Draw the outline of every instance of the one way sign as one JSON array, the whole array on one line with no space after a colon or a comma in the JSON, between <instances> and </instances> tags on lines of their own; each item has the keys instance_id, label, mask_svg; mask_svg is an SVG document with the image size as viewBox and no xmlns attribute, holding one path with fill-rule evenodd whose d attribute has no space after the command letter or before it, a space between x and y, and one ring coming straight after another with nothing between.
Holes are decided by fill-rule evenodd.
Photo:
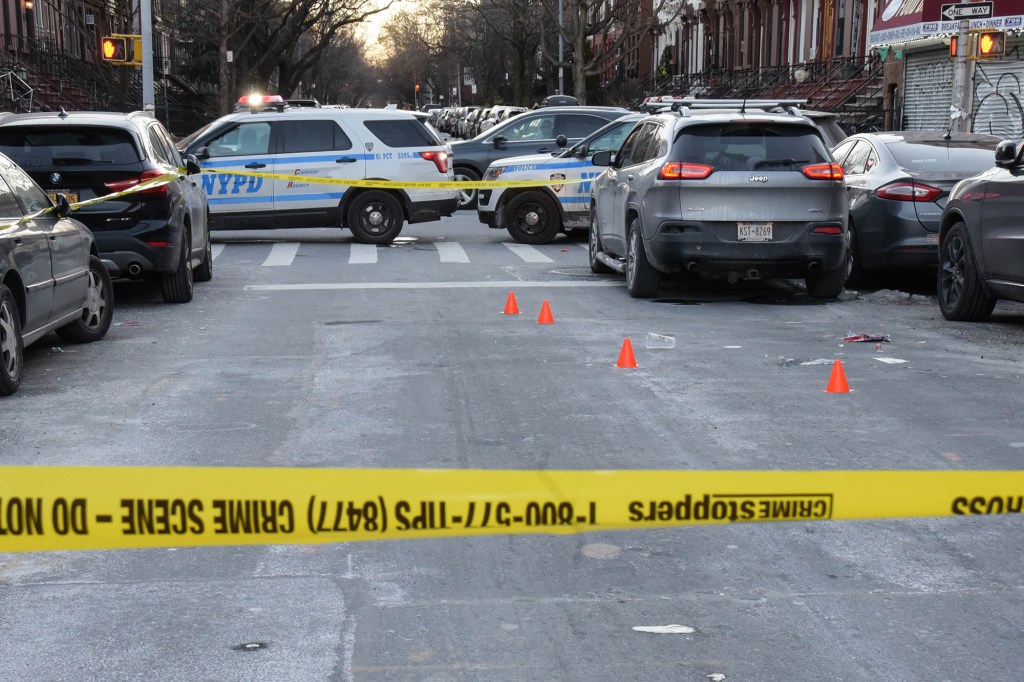
<instances>
[{"instance_id":1,"label":"one way sign","mask_svg":"<svg viewBox=\"0 0 1024 682\"><path fill-rule=\"evenodd\" d=\"M965 4L942 4L941 10L940 20L946 20L950 21L957 20L982 19L991 17L993 12L993 2L991 1L969 3Z\"/></svg>"}]
</instances>

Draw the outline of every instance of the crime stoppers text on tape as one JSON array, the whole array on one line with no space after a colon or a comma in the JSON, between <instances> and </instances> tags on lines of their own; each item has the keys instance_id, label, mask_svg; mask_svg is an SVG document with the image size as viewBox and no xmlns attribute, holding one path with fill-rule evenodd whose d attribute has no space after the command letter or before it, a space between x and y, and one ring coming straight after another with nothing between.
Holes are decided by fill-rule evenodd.
<instances>
[{"instance_id":1,"label":"crime stoppers text on tape","mask_svg":"<svg viewBox=\"0 0 1024 682\"><path fill-rule=\"evenodd\" d=\"M340 542L368 540L529 533L561 533L751 522L839 520L1012 513L1020 514L1024 505L1024 471L539 471L412 469L320 469L0 466L0 552L19 551Z\"/></svg>"}]
</instances>

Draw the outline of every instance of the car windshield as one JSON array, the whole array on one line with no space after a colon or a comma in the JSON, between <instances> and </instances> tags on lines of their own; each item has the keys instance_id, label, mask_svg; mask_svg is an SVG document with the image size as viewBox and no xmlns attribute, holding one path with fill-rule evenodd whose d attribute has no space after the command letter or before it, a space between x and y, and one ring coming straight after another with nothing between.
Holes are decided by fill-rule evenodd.
<instances>
[{"instance_id":1,"label":"car windshield","mask_svg":"<svg viewBox=\"0 0 1024 682\"><path fill-rule=\"evenodd\" d=\"M131 134L123 129L98 126L5 126L0 129L0 151L25 168L71 165L117 165L138 163L141 159Z\"/></svg>"},{"instance_id":2,"label":"car windshield","mask_svg":"<svg viewBox=\"0 0 1024 682\"><path fill-rule=\"evenodd\" d=\"M763 170L794 170L808 164L825 162L829 160L828 152L816 131L806 125L750 123L730 123L688 126L681 131L673 144L672 160L708 165L718 170L730 171Z\"/></svg>"},{"instance_id":3,"label":"car windshield","mask_svg":"<svg viewBox=\"0 0 1024 682\"><path fill-rule=\"evenodd\" d=\"M623 141L635 125L637 119L615 121L596 132L595 134L571 147L565 149L557 155L561 157L574 156L579 149L586 148L588 158L598 151L615 151L619 149Z\"/></svg>"},{"instance_id":4,"label":"car windshield","mask_svg":"<svg viewBox=\"0 0 1024 682\"><path fill-rule=\"evenodd\" d=\"M994 145L981 141L952 141L947 143L940 140L933 143L890 142L886 145L896 161L902 168L913 171L931 171L938 172L955 171L974 175L989 169L994 165Z\"/></svg>"}]
</instances>

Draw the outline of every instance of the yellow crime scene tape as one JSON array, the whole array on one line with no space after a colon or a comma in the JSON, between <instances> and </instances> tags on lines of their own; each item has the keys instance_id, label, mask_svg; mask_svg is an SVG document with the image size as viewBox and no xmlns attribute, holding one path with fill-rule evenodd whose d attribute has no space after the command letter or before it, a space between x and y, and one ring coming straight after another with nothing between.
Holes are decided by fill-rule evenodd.
<instances>
[{"instance_id":1,"label":"yellow crime scene tape","mask_svg":"<svg viewBox=\"0 0 1024 682\"><path fill-rule=\"evenodd\" d=\"M297 544L530 533L565 534L598 531L755 522L842 520L1020 513L1024 504L1024 471L546 471L414 469L297 469L293 468L1 466L0 471L0 552L274 544Z\"/></svg>"},{"instance_id":2,"label":"yellow crime scene tape","mask_svg":"<svg viewBox=\"0 0 1024 682\"><path fill-rule=\"evenodd\" d=\"M298 175L277 174L248 171L203 168L203 172L269 179L293 181L292 182L350 186L365 188L392 189L478 189L518 187L530 187L548 185L559 185L578 184L584 182L582 178L518 180L436 181L394 181L374 179L351 179Z\"/></svg>"}]
</instances>

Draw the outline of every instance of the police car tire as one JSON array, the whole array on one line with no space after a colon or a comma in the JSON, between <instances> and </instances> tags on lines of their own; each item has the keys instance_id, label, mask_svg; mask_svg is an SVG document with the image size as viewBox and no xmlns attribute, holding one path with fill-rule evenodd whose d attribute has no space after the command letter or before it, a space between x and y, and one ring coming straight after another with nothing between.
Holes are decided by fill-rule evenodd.
<instances>
[{"instance_id":1,"label":"police car tire","mask_svg":"<svg viewBox=\"0 0 1024 682\"><path fill-rule=\"evenodd\" d=\"M182 249L177 267L173 272L165 274L161 277L162 293L166 303L186 303L192 300L194 291L193 282L193 274L191 264L191 242L189 230L186 228L183 233L182 240Z\"/></svg>"},{"instance_id":2,"label":"police car tire","mask_svg":"<svg viewBox=\"0 0 1024 682\"><path fill-rule=\"evenodd\" d=\"M477 190L473 189L460 190L460 203L457 209L474 209L477 205ZM454 179L457 181L479 181L480 177L475 171L470 168L461 166L454 169Z\"/></svg>"},{"instance_id":3,"label":"police car tire","mask_svg":"<svg viewBox=\"0 0 1024 682\"><path fill-rule=\"evenodd\" d=\"M540 192L528 191L516 195L506 206L503 222L512 238L517 242L527 244L549 244L561 230L561 220L556 206L547 196ZM524 224L520 218L529 213L533 213L538 218L537 231L529 231L530 227Z\"/></svg>"},{"instance_id":4,"label":"police car tire","mask_svg":"<svg viewBox=\"0 0 1024 682\"><path fill-rule=\"evenodd\" d=\"M348 226L357 241L361 243L372 244L391 244L401 232L404 222L403 214L401 205L393 195L379 191L371 191L359 195L353 201L349 208L348 215ZM383 221L380 225L373 225L367 216L374 211L380 212Z\"/></svg>"}]
</instances>

